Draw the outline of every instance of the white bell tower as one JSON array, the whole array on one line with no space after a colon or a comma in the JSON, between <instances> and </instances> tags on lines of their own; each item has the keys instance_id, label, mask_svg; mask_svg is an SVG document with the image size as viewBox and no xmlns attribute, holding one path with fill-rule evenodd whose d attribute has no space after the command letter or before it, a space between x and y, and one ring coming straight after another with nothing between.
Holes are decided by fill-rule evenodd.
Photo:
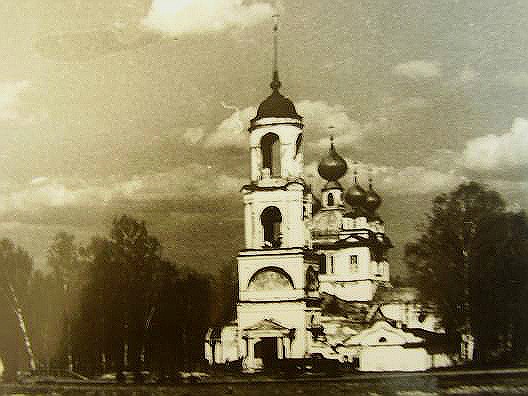
<instances>
[{"instance_id":1,"label":"white bell tower","mask_svg":"<svg viewBox=\"0 0 528 396\"><path fill-rule=\"evenodd\" d=\"M277 66L277 24L274 28L274 48L275 52L271 95L262 102L250 124L251 178L250 183L244 186L245 248L238 255L239 291L237 309L239 344L243 366L246 371L256 370L276 365L280 359L305 357L309 353L314 334L319 327L318 260L311 249L311 237L306 224L311 215L311 195L306 187L303 177L303 127L302 118L297 112L293 103L279 92L281 86Z\"/></svg>"}]
</instances>

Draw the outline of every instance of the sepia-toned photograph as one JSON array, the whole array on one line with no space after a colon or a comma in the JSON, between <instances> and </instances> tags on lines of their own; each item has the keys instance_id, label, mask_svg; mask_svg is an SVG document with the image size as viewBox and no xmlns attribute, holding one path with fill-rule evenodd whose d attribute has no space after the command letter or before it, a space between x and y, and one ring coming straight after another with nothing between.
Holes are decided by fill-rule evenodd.
<instances>
[{"instance_id":1,"label":"sepia-toned photograph","mask_svg":"<svg viewBox=\"0 0 528 396\"><path fill-rule=\"evenodd\" d=\"M528 0L3 0L0 10L0 396L359 395L528 395L528 36Z\"/></svg>"}]
</instances>

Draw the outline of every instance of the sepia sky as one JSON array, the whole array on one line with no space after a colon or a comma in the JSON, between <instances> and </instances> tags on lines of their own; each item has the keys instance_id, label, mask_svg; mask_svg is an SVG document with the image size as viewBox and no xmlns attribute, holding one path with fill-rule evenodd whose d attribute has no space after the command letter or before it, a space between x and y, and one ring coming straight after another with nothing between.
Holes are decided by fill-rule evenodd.
<instances>
[{"instance_id":1,"label":"sepia sky","mask_svg":"<svg viewBox=\"0 0 528 396\"><path fill-rule=\"evenodd\" d=\"M366 185L369 170L384 201L380 211L396 248L392 251L393 272L402 271L401 255L404 243L414 239L434 196L470 179L484 182L504 195L513 210L528 208L528 2L524 0L335 0L292 0L277 2L228 0L2 0L0 10L0 237L9 237L33 254L39 269L45 266L47 247L57 231L66 230L85 243L91 236L108 234L113 217L125 213L147 221L150 230L163 241L165 255L180 264L212 272L231 259L242 246L243 227L241 187L249 178L247 127L259 104L270 92L272 56L272 14L280 12L279 67L283 93L292 99L305 120L305 155L307 180L317 188L322 184L316 173L317 161L328 149L329 126L333 126L337 149L350 163L357 161L361 184ZM346 187L351 184L352 171L341 182Z\"/></svg>"}]
</instances>

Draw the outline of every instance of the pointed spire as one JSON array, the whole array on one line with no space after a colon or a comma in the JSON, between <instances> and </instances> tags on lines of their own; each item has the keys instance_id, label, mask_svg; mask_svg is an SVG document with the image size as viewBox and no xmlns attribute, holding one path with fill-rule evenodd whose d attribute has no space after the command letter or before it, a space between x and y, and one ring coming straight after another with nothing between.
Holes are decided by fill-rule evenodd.
<instances>
[{"instance_id":1,"label":"pointed spire","mask_svg":"<svg viewBox=\"0 0 528 396\"><path fill-rule=\"evenodd\" d=\"M330 151L335 151L334 142L334 134L333 136L332 131L336 128L332 125L331 124L328 128L328 130L330 133Z\"/></svg>"},{"instance_id":2,"label":"pointed spire","mask_svg":"<svg viewBox=\"0 0 528 396\"><path fill-rule=\"evenodd\" d=\"M356 160L354 163L354 183L357 184L358 184L358 171L357 166L358 168L358 163Z\"/></svg>"},{"instance_id":3,"label":"pointed spire","mask_svg":"<svg viewBox=\"0 0 528 396\"><path fill-rule=\"evenodd\" d=\"M278 91L282 84L279 79L278 68L278 30L279 14L274 14L273 17L274 22L273 33L273 45L274 49L273 62L273 72L272 81L270 86L274 91Z\"/></svg>"},{"instance_id":4,"label":"pointed spire","mask_svg":"<svg viewBox=\"0 0 528 396\"><path fill-rule=\"evenodd\" d=\"M366 195L365 204L365 206L369 211L374 212L379 208L382 202L382 200L380 196L374 191L373 186L372 170L373 169L369 168L369 179L368 177L369 185L369 189Z\"/></svg>"}]
</instances>

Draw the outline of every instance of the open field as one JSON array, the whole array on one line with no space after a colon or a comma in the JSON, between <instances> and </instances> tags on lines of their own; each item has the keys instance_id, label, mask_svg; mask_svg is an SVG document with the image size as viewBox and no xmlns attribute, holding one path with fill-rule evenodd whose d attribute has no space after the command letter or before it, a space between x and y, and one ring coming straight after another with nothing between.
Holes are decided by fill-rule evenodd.
<instances>
[{"instance_id":1,"label":"open field","mask_svg":"<svg viewBox=\"0 0 528 396\"><path fill-rule=\"evenodd\" d=\"M369 374L331 378L314 378L306 377L291 379L274 379L270 378L250 379L233 379L219 383L213 379L206 383L159 387L161 386L80 385L62 386L42 385L34 386L11 384L0 385L0 395L5 396L38 395L69 396L119 396L132 395L136 396L239 395L253 395L257 396L272 395L312 395L316 396L351 395L416 395L421 396L444 395L512 395L516 394L528 395L528 370L524 369L514 370L491 370L409 374Z\"/></svg>"}]
</instances>

